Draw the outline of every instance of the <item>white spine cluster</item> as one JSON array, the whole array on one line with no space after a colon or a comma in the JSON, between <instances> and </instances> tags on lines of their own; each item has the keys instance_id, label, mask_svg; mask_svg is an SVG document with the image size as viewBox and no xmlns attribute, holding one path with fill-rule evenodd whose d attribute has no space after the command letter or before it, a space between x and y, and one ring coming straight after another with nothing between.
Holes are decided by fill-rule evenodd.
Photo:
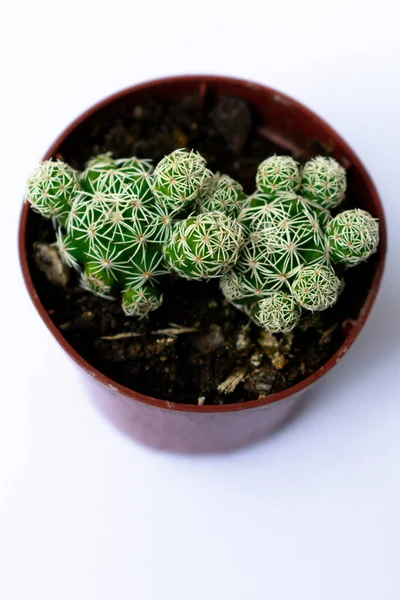
<instances>
[{"instance_id":1,"label":"white spine cluster","mask_svg":"<svg viewBox=\"0 0 400 600\"><path fill-rule=\"evenodd\" d=\"M154 283L158 277L168 272L164 264L163 258L163 254L157 245L153 244L149 244L141 247L138 252L132 255L126 264L125 277L125 283L128 288L139 288L149 283Z\"/></svg>"},{"instance_id":2,"label":"white spine cluster","mask_svg":"<svg viewBox=\"0 0 400 600\"><path fill-rule=\"evenodd\" d=\"M305 164L301 172L301 183L300 194L313 201L314 201L322 207L328 209L332 209L339 205L343 200L346 189L346 173L344 168L334 159L329 157L318 156Z\"/></svg>"},{"instance_id":3,"label":"white spine cluster","mask_svg":"<svg viewBox=\"0 0 400 600\"><path fill-rule=\"evenodd\" d=\"M321 311L332 306L336 302L341 285L340 281L333 270L322 265L311 267L306 266L299 271L292 285L292 292L295 299L301 307L311 311Z\"/></svg>"},{"instance_id":4,"label":"white spine cluster","mask_svg":"<svg viewBox=\"0 0 400 600\"><path fill-rule=\"evenodd\" d=\"M243 206L245 195L242 186L237 182L227 175L220 175L218 172L215 176L206 178L199 192L199 206L201 212L207 212L220 211L232 218L236 218Z\"/></svg>"},{"instance_id":5,"label":"white spine cluster","mask_svg":"<svg viewBox=\"0 0 400 600\"><path fill-rule=\"evenodd\" d=\"M366 259L377 250L379 239L379 228L377 219L375 219L366 211L359 209L353 209L340 213L332 219L328 227L328 236L332 258L336 262L354 266Z\"/></svg>"},{"instance_id":6,"label":"white spine cluster","mask_svg":"<svg viewBox=\"0 0 400 600\"><path fill-rule=\"evenodd\" d=\"M148 313L159 308L162 303L163 298L153 286L148 285L137 288L127 288L123 291L122 298L122 308L126 316L132 316L142 318L148 315Z\"/></svg>"},{"instance_id":7,"label":"white spine cluster","mask_svg":"<svg viewBox=\"0 0 400 600\"><path fill-rule=\"evenodd\" d=\"M32 175L28 180L27 185L26 201L28 201L34 210L46 218L53 218L63 222L69 213L70 205L75 195L79 188L78 182L77 172L64 162L57 160L48 160L40 163Z\"/></svg>"},{"instance_id":8,"label":"white spine cluster","mask_svg":"<svg viewBox=\"0 0 400 600\"><path fill-rule=\"evenodd\" d=\"M219 277L236 263L243 243L243 233L239 223L220 212L210 212L191 217L176 224L174 228L172 237L166 247L166 261L172 269L184 277L196 279Z\"/></svg>"},{"instance_id":9,"label":"white spine cluster","mask_svg":"<svg viewBox=\"0 0 400 600\"><path fill-rule=\"evenodd\" d=\"M114 299L111 293L111 284L106 283L102 277L93 273L88 273L82 272L80 279L80 286L87 291L88 291L95 295L103 298L108 300L112 300Z\"/></svg>"},{"instance_id":10,"label":"white spine cluster","mask_svg":"<svg viewBox=\"0 0 400 600\"><path fill-rule=\"evenodd\" d=\"M295 327L299 320L301 312L299 307L292 296L288 294L280 292L276 292L257 302L251 309L251 316L257 324L271 333L286 332L290 331Z\"/></svg>"},{"instance_id":11,"label":"white spine cluster","mask_svg":"<svg viewBox=\"0 0 400 600\"><path fill-rule=\"evenodd\" d=\"M298 164L291 156L279 156L275 155L268 158L260 164L257 171L256 180L258 189L267 194L273 196L281 192L294 192L299 188L301 179Z\"/></svg>"},{"instance_id":12,"label":"white spine cluster","mask_svg":"<svg viewBox=\"0 0 400 600\"><path fill-rule=\"evenodd\" d=\"M197 197L199 190L205 179L211 175L210 171L206 169L206 161L200 154L194 151L188 152L184 149L179 149L164 157L157 165L154 171L153 176L152 189L157 199L161 201L170 209L175 210L179 210L183 208L185 204L193 200Z\"/></svg>"},{"instance_id":13,"label":"white spine cluster","mask_svg":"<svg viewBox=\"0 0 400 600\"><path fill-rule=\"evenodd\" d=\"M220 287L223 294L227 300L235 304L240 302L248 297L252 297L256 294L253 288L252 290L251 284L248 284L243 276L234 269L231 269L220 278Z\"/></svg>"}]
</instances>

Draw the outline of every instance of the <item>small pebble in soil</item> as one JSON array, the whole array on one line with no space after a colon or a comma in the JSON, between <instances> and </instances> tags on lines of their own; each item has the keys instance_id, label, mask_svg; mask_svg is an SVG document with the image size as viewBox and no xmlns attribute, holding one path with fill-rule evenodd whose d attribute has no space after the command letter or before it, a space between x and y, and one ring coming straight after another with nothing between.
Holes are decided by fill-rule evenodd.
<instances>
[{"instance_id":1,"label":"small pebble in soil","mask_svg":"<svg viewBox=\"0 0 400 600\"><path fill-rule=\"evenodd\" d=\"M240 330L237 336L236 341L236 348L237 352L241 353L247 351L251 343L248 326L246 326Z\"/></svg>"},{"instance_id":2,"label":"small pebble in soil","mask_svg":"<svg viewBox=\"0 0 400 600\"><path fill-rule=\"evenodd\" d=\"M213 352L223 344L225 340L223 332L222 327L216 324L211 324L208 330L206 331L192 336L191 341L192 344L195 349L202 354L209 354Z\"/></svg>"},{"instance_id":3,"label":"small pebble in soil","mask_svg":"<svg viewBox=\"0 0 400 600\"><path fill-rule=\"evenodd\" d=\"M69 267L62 262L57 249L54 245L42 242L35 242L33 245L33 258L37 267L45 276L52 285L63 288L67 286L69 279L70 271Z\"/></svg>"},{"instance_id":4,"label":"small pebble in soil","mask_svg":"<svg viewBox=\"0 0 400 600\"><path fill-rule=\"evenodd\" d=\"M244 389L257 397L268 395L271 391L273 385L275 381L275 374L272 368L255 369L249 374L244 383Z\"/></svg>"}]
</instances>

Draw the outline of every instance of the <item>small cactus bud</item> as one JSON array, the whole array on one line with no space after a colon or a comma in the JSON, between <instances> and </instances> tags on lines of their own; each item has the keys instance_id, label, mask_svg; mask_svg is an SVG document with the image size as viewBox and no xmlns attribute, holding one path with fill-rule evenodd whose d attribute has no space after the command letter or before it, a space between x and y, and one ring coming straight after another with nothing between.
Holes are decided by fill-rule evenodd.
<instances>
[{"instance_id":1,"label":"small cactus bud","mask_svg":"<svg viewBox=\"0 0 400 600\"><path fill-rule=\"evenodd\" d=\"M243 241L243 234L240 225L234 220L219 212L210 212L190 217L175 224L171 237L165 249L166 261L169 267L184 277L192 279L207 279L223 275L237 260Z\"/></svg>"},{"instance_id":2,"label":"small cactus bud","mask_svg":"<svg viewBox=\"0 0 400 600\"><path fill-rule=\"evenodd\" d=\"M62 224L64 224L69 212L72 201L79 189L77 173L70 166L63 162L58 160L54 161L48 160L40 163L35 171L28 180L27 185L26 201L29 202L34 210L46 218L54 218Z\"/></svg>"},{"instance_id":3,"label":"small cactus bud","mask_svg":"<svg viewBox=\"0 0 400 600\"><path fill-rule=\"evenodd\" d=\"M201 212L209 212L218 211L223 213L232 218L237 218L246 197L240 184L227 175L217 174L206 179L200 189L198 202Z\"/></svg>"},{"instance_id":4,"label":"small cactus bud","mask_svg":"<svg viewBox=\"0 0 400 600\"><path fill-rule=\"evenodd\" d=\"M371 216L368 212L360 209L352 209L340 213L330 221L327 231L332 259L337 263L343 263L352 266L356 265L367 258L376 251L379 241L379 232L378 221Z\"/></svg>"},{"instance_id":5,"label":"small cactus bud","mask_svg":"<svg viewBox=\"0 0 400 600\"><path fill-rule=\"evenodd\" d=\"M281 156L275 155L268 158L261 163L258 168L256 178L257 187L262 192L272 197L281 192L296 192L300 185L300 174L298 164L291 156Z\"/></svg>"},{"instance_id":6,"label":"small cactus bud","mask_svg":"<svg viewBox=\"0 0 400 600\"><path fill-rule=\"evenodd\" d=\"M129 194L130 196L142 198L151 197L150 186L150 176L153 170L151 161L134 157L127 159L113 159L109 152L108 154L100 155L92 159L87 163L85 171L81 175L80 182L83 189L88 192L94 194L98 192L105 195L112 194Z\"/></svg>"},{"instance_id":7,"label":"small cactus bud","mask_svg":"<svg viewBox=\"0 0 400 600\"><path fill-rule=\"evenodd\" d=\"M101 265L96 261L88 262L85 265L84 271L81 275L80 285L84 289L96 295L109 300L112 300L111 292L115 282L115 280L109 272L105 269L101 268Z\"/></svg>"},{"instance_id":8,"label":"small cactus bud","mask_svg":"<svg viewBox=\"0 0 400 600\"><path fill-rule=\"evenodd\" d=\"M341 286L341 282L332 269L322 265L315 266L307 266L299 270L297 275L292 284L292 292L295 299L299 305L308 310L313 311L321 311L335 304Z\"/></svg>"},{"instance_id":9,"label":"small cactus bud","mask_svg":"<svg viewBox=\"0 0 400 600\"><path fill-rule=\"evenodd\" d=\"M129 287L124 290L122 294L122 307L126 316L134 316L142 318L148 315L148 313L158 308L162 303L162 296L154 286L150 285L146 285L139 287Z\"/></svg>"},{"instance_id":10,"label":"small cactus bud","mask_svg":"<svg viewBox=\"0 0 400 600\"><path fill-rule=\"evenodd\" d=\"M271 333L289 332L296 326L299 320L301 311L293 297L285 293L280 292L276 292L260 300L251 307L251 316L257 324Z\"/></svg>"},{"instance_id":11,"label":"small cactus bud","mask_svg":"<svg viewBox=\"0 0 400 600\"><path fill-rule=\"evenodd\" d=\"M257 294L255 290L256 284L252 282L252 280L247 281L245 276L241 273L239 273L233 268L223 275L220 280L220 287L221 291L227 300L233 304L246 304L257 299Z\"/></svg>"},{"instance_id":12,"label":"small cactus bud","mask_svg":"<svg viewBox=\"0 0 400 600\"><path fill-rule=\"evenodd\" d=\"M345 170L337 161L332 158L319 156L307 162L303 167L301 171L301 180L300 195L316 203L322 207L329 210L334 208L342 202L346 189L346 174Z\"/></svg>"},{"instance_id":13,"label":"small cactus bud","mask_svg":"<svg viewBox=\"0 0 400 600\"><path fill-rule=\"evenodd\" d=\"M200 154L194 151L188 152L184 149L179 149L164 157L156 166L153 175L152 189L155 195L158 200L164 203L167 208L174 211L183 209L190 205L198 195L199 190L205 179L212 174L206 167L206 161Z\"/></svg>"}]
</instances>

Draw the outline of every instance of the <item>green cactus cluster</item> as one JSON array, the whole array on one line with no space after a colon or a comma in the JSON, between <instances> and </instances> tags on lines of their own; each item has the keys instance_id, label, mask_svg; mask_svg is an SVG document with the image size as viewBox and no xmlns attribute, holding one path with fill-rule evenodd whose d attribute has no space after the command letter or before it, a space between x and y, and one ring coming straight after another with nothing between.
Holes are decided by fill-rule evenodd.
<instances>
[{"instance_id":1,"label":"green cactus cluster","mask_svg":"<svg viewBox=\"0 0 400 600\"><path fill-rule=\"evenodd\" d=\"M240 184L227 175L210 172L202 156L193 150L180 149L163 158L153 169L151 161L137 158L115 159L109 154L94 157L80 174L65 163L51 160L42 162L28 182L26 200L44 217L53 219L56 230L56 244L65 263L79 271L82 287L104 298L113 298L120 292L124 314L141 318L161 305L163 297L158 286L163 275L173 272L182 277L194 280L220 278L221 291L225 298L261 327L272 333L289 331L297 325L303 311L320 311L334 305L343 286L335 271L335 265L355 266L376 251L379 239L378 223L368 212L359 209L347 210L332 217L330 212L342 202L346 189L346 172L333 158L317 157L300 166L292 157L273 155L261 163L257 171L255 192L247 198Z\"/></svg>"}]
</instances>

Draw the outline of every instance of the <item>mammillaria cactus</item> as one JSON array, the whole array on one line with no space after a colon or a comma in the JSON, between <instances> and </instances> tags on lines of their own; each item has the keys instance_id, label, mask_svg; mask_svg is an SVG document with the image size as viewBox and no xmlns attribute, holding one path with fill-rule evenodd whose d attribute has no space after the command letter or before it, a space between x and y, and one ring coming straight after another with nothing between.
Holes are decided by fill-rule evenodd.
<instances>
[{"instance_id":1,"label":"mammillaria cactus","mask_svg":"<svg viewBox=\"0 0 400 600\"><path fill-rule=\"evenodd\" d=\"M319 156L307 162L302 169L301 174L301 180L300 195L314 202L324 208L329 210L334 208L342 202L346 189L346 175L345 170L338 162L331 158Z\"/></svg>"},{"instance_id":2,"label":"mammillaria cactus","mask_svg":"<svg viewBox=\"0 0 400 600\"><path fill-rule=\"evenodd\" d=\"M332 259L337 263L342 263L353 266L366 259L375 251L378 245L379 237L379 233L378 222L366 211L359 209L355 209L342 212L332 219L327 230L328 237Z\"/></svg>"},{"instance_id":3,"label":"mammillaria cactus","mask_svg":"<svg viewBox=\"0 0 400 600\"><path fill-rule=\"evenodd\" d=\"M282 192L296 192L300 185L300 175L298 163L292 158L288 156L280 156L275 155L268 158L259 165L257 172L256 181L258 189L262 192L271 196L275 195Z\"/></svg>"},{"instance_id":4,"label":"mammillaria cactus","mask_svg":"<svg viewBox=\"0 0 400 600\"><path fill-rule=\"evenodd\" d=\"M287 332L296 326L303 311L320 311L334 305L340 292L341 283L334 270L335 264L353 266L369 257L377 248L379 236L377 220L361 209L346 210L332 218L329 211L342 201L346 187L345 171L333 158L318 157L307 162L301 169L291 157L273 155L261 163L257 172L257 191L247 199L240 184L226 175L213 174L207 169L205 159L196 152L179 149L162 159L154 169L148 160L134 158L114 159L109 153L92 158L81 175L60 161L44 161L28 182L27 199L35 210L47 218L52 217L57 230L57 244L62 260L80 272L81 284L87 290L108 299L121 292L123 310L127 316L143 317L160 306L163 296L156 286L160 277L170 271L190 280L220 278L220 287L224 297L260 326L272 333Z\"/></svg>"},{"instance_id":5,"label":"mammillaria cactus","mask_svg":"<svg viewBox=\"0 0 400 600\"><path fill-rule=\"evenodd\" d=\"M26 199L31 205L34 210L46 218L53 218L64 224L69 213L71 201L78 189L78 179L76 171L66 164L58 160L54 161L48 160L40 163L36 170L28 180L27 187Z\"/></svg>"},{"instance_id":6,"label":"mammillaria cactus","mask_svg":"<svg viewBox=\"0 0 400 600\"><path fill-rule=\"evenodd\" d=\"M335 206L342 200L346 188L345 171L334 159L319 157L306 163L301 172L300 194L306 189L307 197L291 192L277 192L276 188L267 188L252 195L238 218L247 236L246 242L234 268L221 278L221 291L230 302L252 316L253 320L272 332L286 331L296 325L301 309L312 311L324 310L336 303L342 284L332 268L332 263L344 263L352 267L376 250L378 243L378 224L369 213L356 209L340 213L332 220L328 208ZM292 322L288 324L280 313L280 323L276 309L291 305ZM276 165L277 157L271 157L263 165ZM260 172L260 167L257 178L258 188L262 186ZM264 175L264 182L269 185L273 180ZM293 303L298 306L294 311Z\"/></svg>"},{"instance_id":7,"label":"mammillaria cactus","mask_svg":"<svg viewBox=\"0 0 400 600\"><path fill-rule=\"evenodd\" d=\"M144 317L150 312L157 309L162 303L162 296L158 290L152 285L145 285L141 287L127 287L122 294L122 306L124 313L128 316Z\"/></svg>"},{"instance_id":8,"label":"mammillaria cactus","mask_svg":"<svg viewBox=\"0 0 400 600\"><path fill-rule=\"evenodd\" d=\"M200 189L198 202L201 212L208 212L219 211L232 218L236 218L243 206L244 201L246 197L243 191L242 186L227 175L221 175L219 173L206 179Z\"/></svg>"},{"instance_id":9,"label":"mammillaria cactus","mask_svg":"<svg viewBox=\"0 0 400 600\"><path fill-rule=\"evenodd\" d=\"M299 307L293 297L286 293L276 292L257 302L252 306L251 315L257 324L271 332L286 332L290 331L295 327L299 320L301 312Z\"/></svg>"},{"instance_id":10,"label":"mammillaria cactus","mask_svg":"<svg viewBox=\"0 0 400 600\"><path fill-rule=\"evenodd\" d=\"M174 211L181 210L190 206L197 196L200 188L206 177L208 177L213 174L206 168L206 161L201 155L193 150L189 153L184 149L179 149L165 157L160 161L154 170L152 188L157 200L162 202L170 209Z\"/></svg>"},{"instance_id":11,"label":"mammillaria cactus","mask_svg":"<svg viewBox=\"0 0 400 600\"><path fill-rule=\"evenodd\" d=\"M300 306L311 311L320 311L330 307L336 302L341 285L340 281L332 269L322 265L315 266L307 266L300 269L292 285L292 292L295 299Z\"/></svg>"},{"instance_id":12,"label":"mammillaria cactus","mask_svg":"<svg viewBox=\"0 0 400 600\"><path fill-rule=\"evenodd\" d=\"M230 218L221 212L215 211L190 217L175 224L171 237L165 248L166 261L170 268L182 276L191 279L207 279L220 276L236 263L243 241L243 235L241 226L237 221Z\"/></svg>"},{"instance_id":13,"label":"mammillaria cactus","mask_svg":"<svg viewBox=\"0 0 400 600\"><path fill-rule=\"evenodd\" d=\"M59 179L59 173L67 173L75 185L70 185L68 197L63 197L63 218L58 220L62 227L58 227L56 243L62 258L69 266L81 271L81 286L103 298L112 298L113 294L121 288L125 288L123 306L129 314L141 316L160 305L162 298L160 294L156 297L154 282L159 275L167 272L163 264L163 254L159 244L167 240L171 224L171 215L162 203L156 202L150 188L149 179L152 168L149 161L134 158L115 160L109 155L103 155L90 161L79 179L69 166L60 162L43 163L39 171L42 177L49 169L49 163L53 171L57 168L53 183L50 176L50 189L53 190ZM35 208L45 216L49 213L48 193L40 202L35 202ZM36 186L29 179L27 200L33 204L32 191ZM144 295L138 291L145 287ZM32 179L37 180L37 172ZM132 308L134 299L136 308Z\"/></svg>"}]
</instances>

